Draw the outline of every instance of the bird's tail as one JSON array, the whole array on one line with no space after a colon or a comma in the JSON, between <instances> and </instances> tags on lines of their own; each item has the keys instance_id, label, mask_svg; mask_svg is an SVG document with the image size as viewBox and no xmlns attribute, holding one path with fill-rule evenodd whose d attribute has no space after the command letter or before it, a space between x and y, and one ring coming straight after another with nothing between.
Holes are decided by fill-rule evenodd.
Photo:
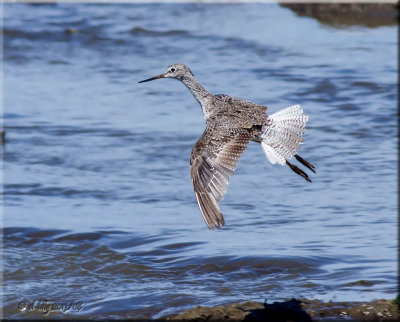
<instances>
[{"instance_id":1,"label":"bird's tail","mask_svg":"<svg viewBox=\"0 0 400 322\"><path fill-rule=\"evenodd\" d=\"M298 161L314 172L316 172L314 166L296 154L296 151L300 149L300 145L304 142L302 136L305 132L305 125L309 118L303 111L299 105L293 105L269 116L269 122L263 126L260 136L261 143L263 150L269 161L273 164L278 163L282 165L286 164L296 173L303 177L308 181L311 181L306 173L288 161L294 155Z\"/></svg>"}]
</instances>

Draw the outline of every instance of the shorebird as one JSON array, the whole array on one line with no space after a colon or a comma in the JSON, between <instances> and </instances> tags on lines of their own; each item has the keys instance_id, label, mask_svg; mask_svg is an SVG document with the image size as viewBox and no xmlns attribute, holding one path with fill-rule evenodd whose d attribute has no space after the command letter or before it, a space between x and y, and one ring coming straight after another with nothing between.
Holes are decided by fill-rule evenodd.
<instances>
[{"instance_id":1,"label":"shorebird","mask_svg":"<svg viewBox=\"0 0 400 322\"><path fill-rule=\"evenodd\" d=\"M202 135L192 148L190 159L190 172L196 199L203 217L209 229L216 228L220 229L225 223L219 204L227 190L229 178L233 175L240 156L251 140L260 144L268 160L273 164L288 165L294 172L310 182L308 175L302 170L288 161L293 156L303 165L315 173L315 167L295 153L304 141L302 136L305 132L305 125L309 118L298 105L291 106L268 116L266 115L267 107L253 103L249 101L222 94L212 95L198 82L189 68L183 64L174 64L169 66L163 74L140 81L141 83L163 78L171 78L181 81L191 92L201 106L206 123L206 128Z\"/></svg>"}]
</instances>

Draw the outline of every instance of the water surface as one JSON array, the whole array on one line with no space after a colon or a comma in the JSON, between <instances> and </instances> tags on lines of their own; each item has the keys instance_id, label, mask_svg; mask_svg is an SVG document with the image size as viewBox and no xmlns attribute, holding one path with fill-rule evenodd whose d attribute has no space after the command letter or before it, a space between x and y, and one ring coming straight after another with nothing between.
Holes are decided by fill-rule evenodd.
<instances>
[{"instance_id":1,"label":"water surface","mask_svg":"<svg viewBox=\"0 0 400 322\"><path fill-rule=\"evenodd\" d=\"M7 141L3 149L4 187L4 296L5 316L11 318L43 317L42 311L21 311L17 304L46 299L50 302L83 301L82 309L64 313L50 312L47 317L158 317L179 312L196 305L215 305L245 300L270 301L293 297L303 297L337 301L358 301L394 297L396 293L396 225L397 203L396 166L397 102L396 27L327 26L274 4L137 4L133 5L67 4L44 5L8 4L4 7L4 125ZM218 232L208 230L197 207L189 174L189 154L205 127L200 107L183 85L176 81L164 80L141 84L136 81L160 74L170 63L185 62L211 93L225 93L270 106L270 113L293 104L301 104L310 119L301 155L316 166L317 173L309 184L286 167L269 164L258 144L251 143L243 155L221 206L227 226Z\"/></svg>"}]
</instances>

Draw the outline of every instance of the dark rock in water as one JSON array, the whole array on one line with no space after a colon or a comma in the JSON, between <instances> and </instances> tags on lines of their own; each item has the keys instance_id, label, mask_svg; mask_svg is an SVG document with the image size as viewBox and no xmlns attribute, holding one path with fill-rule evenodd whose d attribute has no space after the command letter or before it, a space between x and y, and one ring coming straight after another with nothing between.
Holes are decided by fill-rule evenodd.
<instances>
[{"instance_id":1,"label":"dark rock in water","mask_svg":"<svg viewBox=\"0 0 400 322\"><path fill-rule=\"evenodd\" d=\"M0 131L0 145L4 145L6 141L5 136L6 132L3 130L4 131Z\"/></svg>"},{"instance_id":2,"label":"dark rock in water","mask_svg":"<svg viewBox=\"0 0 400 322\"><path fill-rule=\"evenodd\" d=\"M73 28L66 28L65 31L67 34L74 34L78 32L78 30Z\"/></svg>"},{"instance_id":3,"label":"dark rock in water","mask_svg":"<svg viewBox=\"0 0 400 322\"><path fill-rule=\"evenodd\" d=\"M264 304L264 307L261 309L252 310L244 319L246 321L308 321L312 321L311 316L303 309L301 300L292 299L284 302L275 302L269 305L266 301Z\"/></svg>"},{"instance_id":4,"label":"dark rock in water","mask_svg":"<svg viewBox=\"0 0 400 322\"><path fill-rule=\"evenodd\" d=\"M179 315L164 317L164 319L173 320L193 320L200 321L204 320L213 321L229 320L244 321L309 321L322 319L366 321L385 321L398 320L398 308L395 302L391 300L377 300L370 302L331 302L326 303L318 300L298 299L292 299L281 302L275 302L271 304L265 303L263 304L255 302L236 303L222 306L212 307L203 307L199 306L186 311Z\"/></svg>"},{"instance_id":5,"label":"dark rock in water","mask_svg":"<svg viewBox=\"0 0 400 322\"><path fill-rule=\"evenodd\" d=\"M307 16L315 18L322 23L335 26L346 25L350 26L355 25L363 25L369 27L376 27L384 25L396 25L399 14L399 3L314 3L310 4L298 3L280 3L280 6L288 8L292 10L301 16Z\"/></svg>"}]
</instances>

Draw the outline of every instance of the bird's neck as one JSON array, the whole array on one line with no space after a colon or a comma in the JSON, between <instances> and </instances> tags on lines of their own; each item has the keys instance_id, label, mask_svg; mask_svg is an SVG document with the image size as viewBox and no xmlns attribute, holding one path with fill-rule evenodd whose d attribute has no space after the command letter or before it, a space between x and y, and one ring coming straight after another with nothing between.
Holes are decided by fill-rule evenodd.
<instances>
[{"instance_id":1,"label":"bird's neck","mask_svg":"<svg viewBox=\"0 0 400 322\"><path fill-rule=\"evenodd\" d=\"M195 98L200 104L202 107L204 115L208 114L208 112L206 111L208 104L212 98L212 95L205 89L200 84L193 76L189 76L191 77L186 77L182 79L182 81L191 92Z\"/></svg>"}]
</instances>

